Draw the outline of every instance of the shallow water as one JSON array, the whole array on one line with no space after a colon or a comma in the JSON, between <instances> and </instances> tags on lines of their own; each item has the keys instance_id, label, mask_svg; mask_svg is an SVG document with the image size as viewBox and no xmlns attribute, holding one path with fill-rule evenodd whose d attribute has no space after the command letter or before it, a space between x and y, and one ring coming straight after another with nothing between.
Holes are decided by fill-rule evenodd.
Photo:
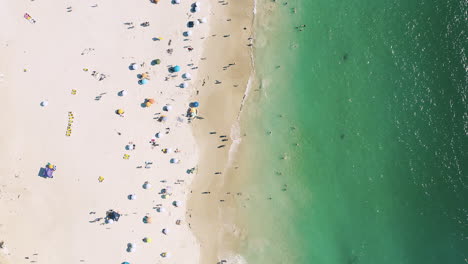
<instances>
[{"instance_id":1,"label":"shallow water","mask_svg":"<svg viewBox=\"0 0 468 264\"><path fill-rule=\"evenodd\" d=\"M246 179L244 195L240 204L247 216L248 241L244 246L244 254L249 263L466 263L468 249L467 236L467 145L468 121L467 106L466 53L467 4L460 1L360 1L352 4L334 0L304 0L271 2L266 0L257 2L257 31L255 51L257 83L250 93L242 118L244 139L240 151L240 164ZM304 24L303 32L294 28Z\"/></svg>"}]
</instances>

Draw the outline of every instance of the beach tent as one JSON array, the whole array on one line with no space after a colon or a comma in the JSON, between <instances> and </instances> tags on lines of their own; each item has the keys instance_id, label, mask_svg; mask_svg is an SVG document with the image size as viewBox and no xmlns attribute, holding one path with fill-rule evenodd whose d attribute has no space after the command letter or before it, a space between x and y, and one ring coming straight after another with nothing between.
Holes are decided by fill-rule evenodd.
<instances>
[{"instance_id":1,"label":"beach tent","mask_svg":"<svg viewBox=\"0 0 468 264\"><path fill-rule=\"evenodd\" d=\"M177 65L175 66L171 69L175 72L179 72L181 69L181 67Z\"/></svg>"},{"instance_id":2,"label":"beach tent","mask_svg":"<svg viewBox=\"0 0 468 264\"><path fill-rule=\"evenodd\" d=\"M53 173L55 170L48 167L45 168L44 176L48 178L53 178Z\"/></svg>"}]
</instances>

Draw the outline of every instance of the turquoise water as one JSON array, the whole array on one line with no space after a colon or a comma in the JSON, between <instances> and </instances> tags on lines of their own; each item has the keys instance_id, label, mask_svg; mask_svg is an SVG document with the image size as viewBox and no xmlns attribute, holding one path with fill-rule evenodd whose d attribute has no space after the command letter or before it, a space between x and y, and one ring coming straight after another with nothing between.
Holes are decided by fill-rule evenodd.
<instances>
[{"instance_id":1,"label":"turquoise water","mask_svg":"<svg viewBox=\"0 0 468 264\"><path fill-rule=\"evenodd\" d=\"M246 195L241 202L246 207L248 236L243 251L249 263L328 263L332 264L403 263L468 263L468 207L467 171L468 167L468 123L466 57L467 4L462 1L382 1L295 0L273 2L264 0L257 5L257 39L255 49L257 83L252 89L243 116L244 145L241 149L242 158L240 163L246 175ZM295 27L304 24L304 31L298 31Z\"/></svg>"}]
</instances>

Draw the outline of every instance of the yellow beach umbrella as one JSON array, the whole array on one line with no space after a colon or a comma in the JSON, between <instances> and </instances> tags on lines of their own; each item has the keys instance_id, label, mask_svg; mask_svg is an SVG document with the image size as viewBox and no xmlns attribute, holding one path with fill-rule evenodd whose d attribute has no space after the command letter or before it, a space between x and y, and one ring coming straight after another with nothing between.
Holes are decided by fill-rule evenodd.
<instances>
[{"instance_id":1,"label":"yellow beach umbrella","mask_svg":"<svg viewBox=\"0 0 468 264\"><path fill-rule=\"evenodd\" d=\"M146 108L147 107L149 107L153 104L152 103L148 101L148 102L145 103Z\"/></svg>"},{"instance_id":2,"label":"yellow beach umbrella","mask_svg":"<svg viewBox=\"0 0 468 264\"><path fill-rule=\"evenodd\" d=\"M146 98L147 102L151 102L149 103L153 104L155 103L155 100L152 98L148 98L147 100Z\"/></svg>"},{"instance_id":3,"label":"yellow beach umbrella","mask_svg":"<svg viewBox=\"0 0 468 264\"><path fill-rule=\"evenodd\" d=\"M124 112L124 110L122 109L118 109L117 112L119 115L123 114Z\"/></svg>"},{"instance_id":4,"label":"yellow beach umbrella","mask_svg":"<svg viewBox=\"0 0 468 264\"><path fill-rule=\"evenodd\" d=\"M49 169L53 169L55 167L51 164L49 164L48 167Z\"/></svg>"},{"instance_id":5,"label":"yellow beach umbrella","mask_svg":"<svg viewBox=\"0 0 468 264\"><path fill-rule=\"evenodd\" d=\"M147 73L144 73L141 75L142 79L145 79L149 77Z\"/></svg>"},{"instance_id":6,"label":"yellow beach umbrella","mask_svg":"<svg viewBox=\"0 0 468 264\"><path fill-rule=\"evenodd\" d=\"M142 240L146 243L150 243L153 241L151 240L153 239L146 237Z\"/></svg>"}]
</instances>

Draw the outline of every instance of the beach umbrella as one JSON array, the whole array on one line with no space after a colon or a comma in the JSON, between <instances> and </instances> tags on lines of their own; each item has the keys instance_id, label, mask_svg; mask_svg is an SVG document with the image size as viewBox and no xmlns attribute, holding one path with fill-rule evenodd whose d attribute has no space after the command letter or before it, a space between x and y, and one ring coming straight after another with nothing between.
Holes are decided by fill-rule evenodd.
<instances>
[{"instance_id":1,"label":"beach umbrella","mask_svg":"<svg viewBox=\"0 0 468 264\"><path fill-rule=\"evenodd\" d=\"M177 65L172 68L174 72L179 72L181 69L181 67Z\"/></svg>"},{"instance_id":2,"label":"beach umbrella","mask_svg":"<svg viewBox=\"0 0 468 264\"><path fill-rule=\"evenodd\" d=\"M160 122L166 122L167 121L167 117L165 116L161 116L159 119Z\"/></svg>"},{"instance_id":3,"label":"beach umbrella","mask_svg":"<svg viewBox=\"0 0 468 264\"><path fill-rule=\"evenodd\" d=\"M170 186L168 186L165 188L167 193L170 193L172 189Z\"/></svg>"},{"instance_id":4,"label":"beach umbrella","mask_svg":"<svg viewBox=\"0 0 468 264\"><path fill-rule=\"evenodd\" d=\"M161 213L165 212L165 208L162 207L158 207L156 210Z\"/></svg>"},{"instance_id":5,"label":"beach umbrella","mask_svg":"<svg viewBox=\"0 0 468 264\"><path fill-rule=\"evenodd\" d=\"M179 160L174 158L172 158L171 160L170 158L170 163L175 164L179 163Z\"/></svg>"},{"instance_id":6,"label":"beach umbrella","mask_svg":"<svg viewBox=\"0 0 468 264\"><path fill-rule=\"evenodd\" d=\"M44 107L48 105L48 101L43 101L39 104L43 107Z\"/></svg>"},{"instance_id":7,"label":"beach umbrella","mask_svg":"<svg viewBox=\"0 0 468 264\"><path fill-rule=\"evenodd\" d=\"M206 23L207 21L207 19L205 17L198 20L200 21L198 22L202 23Z\"/></svg>"},{"instance_id":8,"label":"beach umbrella","mask_svg":"<svg viewBox=\"0 0 468 264\"><path fill-rule=\"evenodd\" d=\"M201 23L197 20L196 20L192 23L195 25L199 25Z\"/></svg>"},{"instance_id":9,"label":"beach umbrella","mask_svg":"<svg viewBox=\"0 0 468 264\"><path fill-rule=\"evenodd\" d=\"M173 204L173 206L178 207L181 205L181 202L177 201L174 201Z\"/></svg>"},{"instance_id":10,"label":"beach umbrella","mask_svg":"<svg viewBox=\"0 0 468 264\"><path fill-rule=\"evenodd\" d=\"M173 2L176 4L180 4L180 0L174 0Z\"/></svg>"},{"instance_id":11,"label":"beach umbrella","mask_svg":"<svg viewBox=\"0 0 468 264\"><path fill-rule=\"evenodd\" d=\"M158 138L160 138L164 137L164 134L160 132L158 132L158 134L157 132L155 136Z\"/></svg>"},{"instance_id":12,"label":"beach umbrella","mask_svg":"<svg viewBox=\"0 0 468 264\"><path fill-rule=\"evenodd\" d=\"M200 8L201 7L197 6L193 8L194 12L199 12L200 10Z\"/></svg>"},{"instance_id":13,"label":"beach umbrella","mask_svg":"<svg viewBox=\"0 0 468 264\"><path fill-rule=\"evenodd\" d=\"M126 147L126 150L133 150L134 149L133 145L126 145L125 149Z\"/></svg>"},{"instance_id":14,"label":"beach umbrella","mask_svg":"<svg viewBox=\"0 0 468 264\"><path fill-rule=\"evenodd\" d=\"M167 148L165 152L167 154L169 154L173 152L174 151L170 148Z\"/></svg>"},{"instance_id":15,"label":"beach umbrella","mask_svg":"<svg viewBox=\"0 0 468 264\"><path fill-rule=\"evenodd\" d=\"M145 103L145 107L150 107L152 104L153 103L147 102Z\"/></svg>"},{"instance_id":16,"label":"beach umbrella","mask_svg":"<svg viewBox=\"0 0 468 264\"><path fill-rule=\"evenodd\" d=\"M146 237L142 240L146 243L151 243L152 241L152 239L148 237Z\"/></svg>"},{"instance_id":17,"label":"beach umbrella","mask_svg":"<svg viewBox=\"0 0 468 264\"><path fill-rule=\"evenodd\" d=\"M180 84L180 88L187 88L188 87L188 83L186 82L184 82Z\"/></svg>"},{"instance_id":18,"label":"beach umbrella","mask_svg":"<svg viewBox=\"0 0 468 264\"><path fill-rule=\"evenodd\" d=\"M187 37L188 37L192 35L192 31L187 31L182 34Z\"/></svg>"},{"instance_id":19,"label":"beach umbrella","mask_svg":"<svg viewBox=\"0 0 468 264\"><path fill-rule=\"evenodd\" d=\"M169 257L169 253L165 252L163 252L159 255L162 255L160 256L164 258Z\"/></svg>"},{"instance_id":20,"label":"beach umbrella","mask_svg":"<svg viewBox=\"0 0 468 264\"><path fill-rule=\"evenodd\" d=\"M183 76L183 78L188 79L192 78L191 77L191 74L189 73L184 73Z\"/></svg>"},{"instance_id":21,"label":"beach umbrella","mask_svg":"<svg viewBox=\"0 0 468 264\"><path fill-rule=\"evenodd\" d=\"M151 103L152 104L156 103L154 102L156 101L152 98L148 98L150 99L146 99L146 101Z\"/></svg>"},{"instance_id":22,"label":"beach umbrella","mask_svg":"<svg viewBox=\"0 0 468 264\"><path fill-rule=\"evenodd\" d=\"M167 235L169 231L167 230L169 229L166 228L162 229L162 233L166 235Z\"/></svg>"},{"instance_id":23,"label":"beach umbrella","mask_svg":"<svg viewBox=\"0 0 468 264\"><path fill-rule=\"evenodd\" d=\"M152 218L148 216L146 216L143 218L143 222L147 224L152 223Z\"/></svg>"},{"instance_id":24,"label":"beach umbrella","mask_svg":"<svg viewBox=\"0 0 468 264\"><path fill-rule=\"evenodd\" d=\"M135 252L136 250L136 248L132 247L130 248L128 248L127 251L130 252Z\"/></svg>"},{"instance_id":25,"label":"beach umbrella","mask_svg":"<svg viewBox=\"0 0 468 264\"><path fill-rule=\"evenodd\" d=\"M143 79L138 82L141 84L147 84L148 82L148 80L147 79Z\"/></svg>"},{"instance_id":26,"label":"beach umbrella","mask_svg":"<svg viewBox=\"0 0 468 264\"><path fill-rule=\"evenodd\" d=\"M192 105L194 107L199 107L199 102L193 102Z\"/></svg>"},{"instance_id":27,"label":"beach umbrella","mask_svg":"<svg viewBox=\"0 0 468 264\"><path fill-rule=\"evenodd\" d=\"M135 248L136 246L136 244L132 243L128 243L127 246L129 248Z\"/></svg>"},{"instance_id":28,"label":"beach umbrella","mask_svg":"<svg viewBox=\"0 0 468 264\"><path fill-rule=\"evenodd\" d=\"M200 7L201 5L201 3L197 1L197 2L194 3L195 8L196 7Z\"/></svg>"},{"instance_id":29,"label":"beach umbrella","mask_svg":"<svg viewBox=\"0 0 468 264\"><path fill-rule=\"evenodd\" d=\"M136 198L136 194L131 194L128 196L129 200L135 200Z\"/></svg>"},{"instance_id":30,"label":"beach umbrella","mask_svg":"<svg viewBox=\"0 0 468 264\"><path fill-rule=\"evenodd\" d=\"M130 66L131 69L133 70L137 70L139 68L138 64L134 63L133 62Z\"/></svg>"},{"instance_id":31,"label":"beach umbrella","mask_svg":"<svg viewBox=\"0 0 468 264\"><path fill-rule=\"evenodd\" d=\"M161 62L161 60L160 59L156 59L155 62L155 64L160 64Z\"/></svg>"},{"instance_id":32,"label":"beach umbrella","mask_svg":"<svg viewBox=\"0 0 468 264\"><path fill-rule=\"evenodd\" d=\"M191 113L196 113L196 111L197 111L195 107L191 107L189 111Z\"/></svg>"},{"instance_id":33,"label":"beach umbrella","mask_svg":"<svg viewBox=\"0 0 468 264\"><path fill-rule=\"evenodd\" d=\"M149 182L145 182L143 185L143 188L146 189L150 189L151 188L151 184Z\"/></svg>"},{"instance_id":34,"label":"beach umbrella","mask_svg":"<svg viewBox=\"0 0 468 264\"><path fill-rule=\"evenodd\" d=\"M115 222L114 221L113 219L107 219L106 222L107 224L111 224Z\"/></svg>"},{"instance_id":35,"label":"beach umbrella","mask_svg":"<svg viewBox=\"0 0 468 264\"><path fill-rule=\"evenodd\" d=\"M127 95L128 92L125 90L123 90L118 93L119 96L123 96Z\"/></svg>"},{"instance_id":36,"label":"beach umbrella","mask_svg":"<svg viewBox=\"0 0 468 264\"><path fill-rule=\"evenodd\" d=\"M124 262L121 264L131 264L128 262Z\"/></svg>"},{"instance_id":37,"label":"beach umbrella","mask_svg":"<svg viewBox=\"0 0 468 264\"><path fill-rule=\"evenodd\" d=\"M172 110L172 106L171 105L167 105L163 107L164 112L165 111L169 111Z\"/></svg>"},{"instance_id":38,"label":"beach umbrella","mask_svg":"<svg viewBox=\"0 0 468 264\"><path fill-rule=\"evenodd\" d=\"M149 77L148 73L143 73L142 75L141 73L141 78L144 79L148 78Z\"/></svg>"},{"instance_id":39,"label":"beach umbrella","mask_svg":"<svg viewBox=\"0 0 468 264\"><path fill-rule=\"evenodd\" d=\"M124 114L124 110L122 109L118 109L117 112L119 115Z\"/></svg>"}]
</instances>

